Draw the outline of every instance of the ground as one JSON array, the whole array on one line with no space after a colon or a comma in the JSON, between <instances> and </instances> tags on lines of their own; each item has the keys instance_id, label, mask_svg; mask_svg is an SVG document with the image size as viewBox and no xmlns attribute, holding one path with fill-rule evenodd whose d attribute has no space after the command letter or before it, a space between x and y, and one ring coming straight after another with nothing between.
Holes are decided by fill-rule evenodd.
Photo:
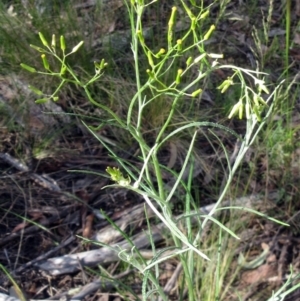
<instances>
[{"instance_id":1,"label":"ground","mask_svg":"<svg viewBox=\"0 0 300 301\"><path fill-rule=\"evenodd\" d=\"M20 61L7 61L11 72L3 67L9 57L8 47L1 47L0 111L3 116L0 129L0 211L0 263L3 271L0 275L0 292L21 298L8 275L11 276L28 299L57 299L70 296L74 299L125 300L141 300L142 276L126 260L130 254L128 243L120 233L120 229L130 236L146 259L155 257L146 234L149 228L145 218L146 209L151 226L151 236L158 249L170 246L170 235L163 224L158 223L152 210L146 207L141 196L124 188L102 188L113 183L106 171L107 167L121 167L99 140L112 147L118 156L140 170L142 166L137 145L120 130L106 124L92 134L86 124L97 127L104 116L101 110L92 106L77 89L64 88L59 102L37 106L32 100L37 97L28 88L29 84L42 82L41 87L52 84L17 71ZM300 251L299 238L299 192L298 185L300 176L299 119L299 95L296 77L299 65L299 34L297 29L300 12L300 1L291 1L291 22L290 45L288 54L285 49L287 32L286 22L289 0L284 3L268 1L229 1L221 14L222 5L213 4L209 21L218 22L216 31L206 43L207 52L224 53L223 63L260 70L270 74L268 81L269 87L276 86L283 78L287 82L281 99L264 132L251 147L236 176L227 199L241 207L249 201L249 208L260 211L264 216L230 211L216 217L227 227L235 227L239 241L225 236L222 245L230 254L224 253L224 263L227 259L231 263L224 266L223 294L219 300L266 300L287 281L288 275L298 276ZM102 56L115 61L93 93L107 100L118 114L122 114L124 98L130 97L134 84L132 80L133 71L130 50L128 23L123 17L125 8L122 1L111 1L109 8L106 2L75 1L76 18L87 46L85 56L73 60L90 63ZM202 211L216 201L226 175L226 159L217 138L209 130L203 130L195 146L197 153L192 193ZM231 103L228 99L237 97L232 93L226 98L214 89L218 82L227 78L229 73L220 71L209 79L202 95L195 104L200 113L199 120L221 123L242 134L246 126L240 119L227 119ZM179 293L183 294L182 300L188 300L180 278L182 267L178 260L174 257L160 264L159 282L168 293L170 300L179 300ZM160 42L159 36L165 33L171 7L167 0L162 2L152 10L148 10L144 17L147 31L155 44ZM160 163L179 173L187 147L186 140L179 138L171 141L159 154ZM37 35L37 22L18 10L21 4L17 1L8 1L2 9L11 22L1 23L3 32L7 32L23 18L27 26ZM160 125L165 106L158 101L149 111L148 119L144 121L146 136L151 141L153 128ZM216 133L231 155L239 143L228 134L216 129ZM210 223L202 237L202 246L207 253L218 228ZM179 190L173 201L174 218L181 214L183 206ZM273 11L265 36L262 26L263 16L266 21L271 4ZM175 28L178 35L187 27L183 17ZM299 288L283 300L300 300ZM195 276L195 286L204 287L207 280ZM166 172L163 180L167 188L174 179ZM266 218L268 215L291 225L286 227ZM66 36L66 40L80 36L76 28ZM102 247L86 239L112 245L114 249ZM214 274L204 263L199 269L209 275ZM117 242L129 250L127 254L118 252ZM24 58L29 65L34 64L29 58L33 57L31 52ZM63 21L68 12L62 8L60 17ZM106 51L112 44L117 56ZM288 55L289 68L287 73L284 58ZM30 0L24 9L32 9ZM111 224L111 220L119 227L119 232ZM237 220L241 221L242 226L233 224ZM114 82L114 94L109 90ZM46 12L54 9L45 5ZM102 22L94 17L98 14ZM44 112L55 112L52 116Z\"/></svg>"}]
</instances>

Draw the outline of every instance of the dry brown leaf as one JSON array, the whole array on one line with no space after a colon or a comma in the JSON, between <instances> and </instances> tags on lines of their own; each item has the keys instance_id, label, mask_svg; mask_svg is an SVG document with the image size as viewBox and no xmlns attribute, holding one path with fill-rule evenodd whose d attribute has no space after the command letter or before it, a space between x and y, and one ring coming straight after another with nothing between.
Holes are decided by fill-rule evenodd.
<instances>
[{"instance_id":1,"label":"dry brown leaf","mask_svg":"<svg viewBox=\"0 0 300 301\"><path fill-rule=\"evenodd\" d=\"M271 254L267 257L266 261L269 265L270 264L277 262L277 259L275 254Z\"/></svg>"},{"instance_id":2,"label":"dry brown leaf","mask_svg":"<svg viewBox=\"0 0 300 301\"><path fill-rule=\"evenodd\" d=\"M91 214L87 216L86 219L84 227L82 236L85 238L90 238L92 233L92 227L94 216L94 214Z\"/></svg>"},{"instance_id":3,"label":"dry brown leaf","mask_svg":"<svg viewBox=\"0 0 300 301\"><path fill-rule=\"evenodd\" d=\"M300 0L296 0L296 7L295 11L297 16L300 16Z\"/></svg>"},{"instance_id":4,"label":"dry brown leaf","mask_svg":"<svg viewBox=\"0 0 300 301\"><path fill-rule=\"evenodd\" d=\"M109 294L103 294L99 299L99 301L108 301L109 299Z\"/></svg>"},{"instance_id":5,"label":"dry brown leaf","mask_svg":"<svg viewBox=\"0 0 300 301\"><path fill-rule=\"evenodd\" d=\"M265 251L269 250L269 247L267 243L263 242L261 244L262 249Z\"/></svg>"},{"instance_id":6,"label":"dry brown leaf","mask_svg":"<svg viewBox=\"0 0 300 301\"><path fill-rule=\"evenodd\" d=\"M177 147L175 143L170 142L169 144L170 148L169 151L170 149L170 156L169 161L167 165L168 168L171 169L173 168L176 162L178 156Z\"/></svg>"},{"instance_id":7,"label":"dry brown leaf","mask_svg":"<svg viewBox=\"0 0 300 301\"><path fill-rule=\"evenodd\" d=\"M293 41L295 44L300 45L300 33L295 33Z\"/></svg>"},{"instance_id":8,"label":"dry brown leaf","mask_svg":"<svg viewBox=\"0 0 300 301\"><path fill-rule=\"evenodd\" d=\"M253 284L262 281L267 280L268 278L276 276L277 270L275 265L265 264L261 265L261 266L254 270L248 271L243 272L242 277L243 282L247 283L248 284Z\"/></svg>"},{"instance_id":9,"label":"dry brown leaf","mask_svg":"<svg viewBox=\"0 0 300 301\"><path fill-rule=\"evenodd\" d=\"M32 225L32 223L30 222L23 222L21 223L16 226L15 227L12 231L12 233L15 233L19 231L24 229L25 228L30 225ZM33 214L31 213L32 217L33 216L31 220L33 221L46 220L46 217L42 214L37 212Z\"/></svg>"},{"instance_id":10,"label":"dry brown leaf","mask_svg":"<svg viewBox=\"0 0 300 301\"><path fill-rule=\"evenodd\" d=\"M161 281L165 281L170 279L173 274L173 273L174 272L169 270L164 272L160 275L159 280Z\"/></svg>"},{"instance_id":11,"label":"dry brown leaf","mask_svg":"<svg viewBox=\"0 0 300 301\"><path fill-rule=\"evenodd\" d=\"M19 231L23 229L28 226L29 223L28 222L25 222L21 223L16 226L15 227L12 231L12 233L18 232Z\"/></svg>"}]
</instances>

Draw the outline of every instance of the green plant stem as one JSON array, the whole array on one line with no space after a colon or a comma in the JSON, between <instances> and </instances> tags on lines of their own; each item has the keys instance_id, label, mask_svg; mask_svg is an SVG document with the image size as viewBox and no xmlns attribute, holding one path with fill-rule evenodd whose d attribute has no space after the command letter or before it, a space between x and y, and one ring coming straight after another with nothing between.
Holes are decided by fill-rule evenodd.
<instances>
[{"instance_id":1,"label":"green plant stem","mask_svg":"<svg viewBox=\"0 0 300 301\"><path fill-rule=\"evenodd\" d=\"M96 102L91 95L88 88L85 86L83 86L83 88L87 96L89 101L94 105L102 109L111 115L119 124L122 128L125 128L126 126L124 122L110 109L106 106L101 104L101 103Z\"/></svg>"},{"instance_id":2,"label":"green plant stem","mask_svg":"<svg viewBox=\"0 0 300 301\"><path fill-rule=\"evenodd\" d=\"M237 168L239 167L245 155L249 148L252 144L264 125L267 121L269 117L273 110L274 102L272 102L263 121L259 123L257 130L254 129L257 127L258 121L253 114L253 119L248 119L247 122L245 138L241 145L239 152L233 166L230 170L226 184L218 200L215 205L204 220L202 224L202 228L204 228L210 216L212 216L221 203L225 196L230 186ZM277 90L276 88L273 93L269 97L269 101Z\"/></svg>"},{"instance_id":3,"label":"green plant stem","mask_svg":"<svg viewBox=\"0 0 300 301\"><path fill-rule=\"evenodd\" d=\"M193 301L197 300L196 296L195 295L194 285L193 278L193 273L190 269L188 265L188 261L187 259L190 254L193 254L190 256L193 256L194 252L190 251L185 254L180 255L180 260L182 264L184 272L186 283L187 281L188 295L188 300Z\"/></svg>"},{"instance_id":4,"label":"green plant stem","mask_svg":"<svg viewBox=\"0 0 300 301\"><path fill-rule=\"evenodd\" d=\"M147 157L147 148L143 136L141 132L141 125L143 113L143 103L142 94L146 86L142 87L140 79L139 57L138 52L139 40L137 34L138 30L142 31L141 18L142 18L144 3L140 4L137 1L136 6L136 14L137 18L135 23L133 17L135 13L133 4L128 4L127 6L129 14L131 26L132 38L132 48L134 61L135 73L137 92L136 96L132 99L130 105L128 109L127 118L127 127L131 129L131 124L132 112L136 99L138 102L138 113L137 122L134 130L132 128L131 132L134 131L134 136L139 144L143 159L144 162ZM149 167L145 165L146 176L149 183L152 183Z\"/></svg>"},{"instance_id":5,"label":"green plant stem","mask_svg":"<svg viewBox=\"0 0 300 301\"><path fill-rule=\"evenodd\" d=\"M290 39L291 21L291 0L286 0L286 33L285 38L286 36L285 54L285 67L286 71L288 71L289 65L289 55Z\"/></svg>"}]
</instances>

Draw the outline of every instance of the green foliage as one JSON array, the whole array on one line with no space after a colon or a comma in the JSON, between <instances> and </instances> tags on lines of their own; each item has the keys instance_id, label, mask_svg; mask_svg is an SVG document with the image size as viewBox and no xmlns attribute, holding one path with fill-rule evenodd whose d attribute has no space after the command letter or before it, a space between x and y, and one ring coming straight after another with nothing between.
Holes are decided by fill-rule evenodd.
<instances>
[{"instance_id":1,"label":"green foliage","mask_svg":"<svg viewBox=\"0 0 300 301\"><path fill-rule=\"evenodd\" d=\"M207 30L202 30L203 22L209 16L209 9L200 8L191 0L192 10L182 0L180 9L189 21L189 27L179 35L174 33L177 22L177 7L173 7L170 13L163 47L153 47L147 41L143 24L143 15L156 1L147 3L142 0L126 2L131 26L131 39L134 68L135 92L129 102L124 104L126 115L119 115L105 102L91 93L91 86L105 77L104 72L108 66L104 59L93 64L94 75L86 80L81 78L72 66L70 57L80 52L83 42L76 43L74 47L70 47L68 39L61 35L59 40L53 35L51 39L39 33L41 46L31 45L31 48L41 54L40 64L30 63L34 67L21 63L22 68L32 73L50 78L56 78L59 82L57 88L50 94L44 93L40 88L30 87L38 96L37 103L59 100L60 90L68 84L81 88L86 97L92 104L106 113L108 117L100 124L110 124L124 131L139 147L141 168L136 167L122 158L118 157L113 147L97 134L93 127L87 126L90 131L106 148L111 155L128 174L125 178L118 168L108 167L106 171L115 183L113 187L124 187L141 195L149 207L155 212L156 216L170 231L172 238L172 254L164 255L166 249L154 255L150 263L140 262L135 259L136 249L132 248L132 254L128 254L126 250L120 250L119 257L134 266L143 274L143 299L146 300L157 292L163 300L168 300L152 269L158 270L158 264L172 257L177 257L181 262L184 272L184 283L187 287L189 300L199 300L194 291L195 272L193 263L196 255L199 260L210 260L200 241L201 232L209 221L214 223L220 228L219 237L225 234L237 238L233 231L213 217L221 205L232 183L234 176L246 153L267 121L274 108L273 98L277 93L279 86L272 91L267 88L265 81L266 74L257 70L253 71L231 65L222 65L220 61L221 55L205 51L205 42L212 36L216 24L211 24ZM194 147L201 127L208 127L217 138L216 128L233 134L241 143L235 162L231 163L227 151L220 138L218 140L228 164L227 181L215 205L207 215L192 212L194 201L190 193L191 184L193 176L191 172L186 175L186 171L193 169L195 156ZM179 106L185 102L192 102L195 97L203 92L202 88L213 73L221 69L229 70L232 75L214 87L222 93L228 92L234 87L239 93L239 98L235 100L228 117L232 118L237 116L244 121L246 130L243 136L235 133L230 129L216 123L189 120L176 124L174 120ZM170 174L176 177L172 187L167 187L163 180L163 174L166 169L160 162L158 154L169 141L185 133L191 133L189 144L180 171L171 170ZM163 115L152 139L148 138L143 126L147 119L150 107L166 99L171 100ZM182 219L187 227L180 227L179 221L174 220L172 201L175 194L180 188L184 189L185 212ZM221 284L217 282L223 278L218 274L212 276L214 284L213 294L217 300L221 292ZM218 273L221 273L221 259L218 255L217 260ZM198 221L196 228L192 227L192 220L195 216ZM141 66L141 57L146 61L147 67ZM178 68L183 60L185 64L182 68ZM36 65L45 69L40 72Z\"/></svg>"},{"instance_id":2,"label":"green foliage","mask_svg":"<svg viewBox=\"0 0 300 301\"><path fill-rule=\"evenodd\" d=\"M111 176L111 180L122 186L128 186L130 184L131 180L129 176L126 179L123 175L118 168L112 167L114 168L108 167L107 166L106 172Z\"/></svg>"}]
</instances>

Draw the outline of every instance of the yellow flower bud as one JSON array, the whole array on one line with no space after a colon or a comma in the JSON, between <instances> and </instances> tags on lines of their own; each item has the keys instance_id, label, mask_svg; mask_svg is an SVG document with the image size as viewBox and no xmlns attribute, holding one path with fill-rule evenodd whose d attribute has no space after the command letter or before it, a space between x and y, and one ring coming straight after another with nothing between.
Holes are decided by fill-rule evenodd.
<instances>
[{"instance_id":1,"label":"yellow flower bud","mask_svg":"<svg viewBox=\"0 0 300 301\"><path fill-rule=\"evenodd\" d=\"M41 32L39 32L39 36L41 41L44 46L48 47L49 45L47 41Z\"/></svg>"}]
</instances>

